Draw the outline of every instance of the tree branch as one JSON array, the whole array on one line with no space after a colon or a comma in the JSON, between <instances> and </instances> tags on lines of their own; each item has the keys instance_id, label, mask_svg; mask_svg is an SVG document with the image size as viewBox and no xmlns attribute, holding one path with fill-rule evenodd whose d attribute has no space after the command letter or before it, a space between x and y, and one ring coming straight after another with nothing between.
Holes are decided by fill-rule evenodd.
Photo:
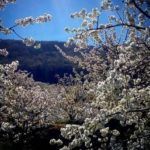
<instances>
[{"instance_id":1,"label":"tree branch","mask_svg":"<svg viewBox=\"0 0 150 150\"><path fill-rule=\"evenodd\" d=\"M14 29L10 29L13 33L21 39L24 40L24 38L17 33Z\"/></svg>"},{"instance_id":2,"label":"tree branch","mask_svg":"<svg viewBox=\"0 0 150 150\"><path fill-rule=\"evenodd\" d=\"M125 23L119 23L121 24L110 25L106 25L106 27L101 27L94 29L88 29L91 30L96 30L107 29L115 27L125 26L130 27L136 28L138 30L145 30L146 28L147 27L143 27L129 24Z\"/></svg>"},{"instance_id":3,"label":"tree branch","mask_svg":"<svg viewBox=\"0 0 150 150\"><path fill-rule=\"evenodd\" d=\"M97 23L96 28L98 28L99 24L99 16L97 16Z\"/></svg>"},{"instance_id":4,"label":"tree branch","mask_svg":"<svg viewBox=\"0 0 150 150\"><path fill-rule=\"evenodd\" d=\"M24 38L17 33L13 28L19 25L17 25L17 24L7 29L11 30L16 36L17 36L21 39L24 40ZM4 27L0 25L0 31L5 30L5 28Z\"/></svg>"},{"instance_id":5,"label":"tree branch","mask_svg":"<svg viewBox=\"0 0 150 150\"><path fill-rule=\"evenodd\" d=\"M148 14L139 7L135 1L136 0L133 0L133 3L138 10L148 18L150 19L150 15Z\"/></svg>"},{"instance_id":6,"label":"tree branch","mask_svg":"<svg viewBox=\"0 0 150 150\"><path fill-rule=\"evenodd\" d=\"M18 24L16 24L10 27L9 28L10 30L18 26Z\"/></svg>"}]
</instances>

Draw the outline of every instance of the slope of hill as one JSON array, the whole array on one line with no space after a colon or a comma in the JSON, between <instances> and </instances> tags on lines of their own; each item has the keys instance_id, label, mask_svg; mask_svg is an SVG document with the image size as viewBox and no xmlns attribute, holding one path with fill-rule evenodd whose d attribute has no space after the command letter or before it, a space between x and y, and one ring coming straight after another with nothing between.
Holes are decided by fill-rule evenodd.
<instances>
[{"instance_id":1,"label":"slope of hill","mask_svg":"<svg viewBox=\"0 0 150 150\"><path fill-rule=\"evenodd\" d=\"M63 46L64 44L63 42L49 41L42 41L41 44L41 48L39 49L35 49L32 47L27 47L19 40L0 40L0 48L7 48L8 52L9 50L9 55L6 57L1 57L0 55L0 63L3 64L9 63L15 60L18 60L20 64L19 65L19 69L24 70L26 70L32 74L33 74L33 78L37 81L52 83L56 83L57 81L57 77L56 79L55 75L58 74L62 77L64 73L72 73L72 70L73 64L71 64L68 60L63 57L55 47L54 45L58 45L59 46L65 51L69 53L72 53L72 48L67 48L67 49Z\"/></svg>"}]
</instances>

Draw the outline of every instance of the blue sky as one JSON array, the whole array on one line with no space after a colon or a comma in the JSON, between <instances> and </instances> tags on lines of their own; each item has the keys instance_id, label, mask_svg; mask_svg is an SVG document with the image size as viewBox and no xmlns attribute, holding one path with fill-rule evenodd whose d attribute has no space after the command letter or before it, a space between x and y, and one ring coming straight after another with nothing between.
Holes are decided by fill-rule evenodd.
<instances>
[{"instance_id":1,"label":"blue sky","mask_svg":"<svg viewBox=\"0 0 150 150\"><path fill-rule=\"evenodd\" d=\"M8 4L4 10L0 12L0 17L3 21L3 24L7 27L14 25L14 21L17 19L25 17L30 16L36 17L45 13L50 13L53 17L51 22L40 24L31 25L24 28L25 27L18 27L14 29L22 36L25 37L32 37L37 40L56 41L66 41L67 39L70 35L65 32L64 29L66 27L78 27L80 24L80 20L70 18L70 14L74 12L79 11L83 8L84 8L88 11L89 11L93 8L101 6L100 5L100 0L17 0L15 4ZM9 35L4 35L0 33L0 39L18 39L16 35L13 34ZM107 20L108 16L106 15L102 17L102 21L103 21Z\"/></svg>"}]
</instances>

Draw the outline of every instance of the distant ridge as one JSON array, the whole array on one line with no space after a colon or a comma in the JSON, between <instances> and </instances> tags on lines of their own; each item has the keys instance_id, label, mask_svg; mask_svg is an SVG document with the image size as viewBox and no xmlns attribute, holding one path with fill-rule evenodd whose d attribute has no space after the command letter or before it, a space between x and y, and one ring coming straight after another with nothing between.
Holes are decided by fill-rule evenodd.
<instances>
[{"instance_id":1,"label":"distant ridge","mask_svg":"<svg viewBox=\"0 0 150 150\"><path fill-rule=\"evenodd\" d=\"M73 64L72 64L66 59L62 56L54 46L54 45L58 45L60 47L67 53L72 54L73 52L73 47L71 48L65 48L64 46L64 42L52 41L40 41L41 45L41 48L39 49L35 49L32 47L28 47L23 44L22 41L18 40L6 40L0 39L0 48L7 48L8 52L9 50L9 55L6 57L4 57L0 56L0 63L2 64L11 63L12 61L17 60L20 62L19 69L24 70L26 70L32 74L33 74L33 78L37 81L45 82L50 83L57 83L57 79L55 76L56 74L60 74L58 75L63 76L64 73L72 73Z\"/></svg>"}]
</instances>

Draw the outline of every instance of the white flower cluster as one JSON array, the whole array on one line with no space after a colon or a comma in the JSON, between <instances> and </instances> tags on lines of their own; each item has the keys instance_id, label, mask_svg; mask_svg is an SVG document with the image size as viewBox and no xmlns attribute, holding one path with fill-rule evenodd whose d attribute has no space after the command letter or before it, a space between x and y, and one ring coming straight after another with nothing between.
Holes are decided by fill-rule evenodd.
<instances>
[{"instance_id":1,"label":"white flower cluster","mask_svg":"<svg viewBox=\"0 0 150 150\"><path fill-rule=\"evenodd\" d=\"M56 140L55 139L51 139L50 142L51 145L58 145L58 146L63 144L63 143L60 139Z\"/></svg>"},{"instance_id":2,"label":"white flower cluster","mask_svg":"<svg viewBox=\"0 0 150 150\"><path fill-rule=\"evenodd\" d=\"M66 41L66 46L68 46L74 44L77 46L76 51L80 49L87 49L87 42L86 42L88 38L92 36L94 37L93 40L98 43L100 40L100 36L99 38L98 32L94 31L96 32L91 32L87 33L85 29L91 30L95 28L96 25L98 20L97 19L99 18L97 18L100 14L100 10L99 12L98 8L94 8L90 13L87 13L87 11L83 9L79 12L76 12L71 15L71 18L82 18L83 20L81 24L81 28L75 29L74 27L73 29L65 28L65 31L71 33L75 34L77 35L72 38L68 39L67 43Z\"/></svg>"},{"instance_id":3,"label":"white flower cluster","mask_svg":"<svg viewBox=\"0 0 150 150\"><path fill-rule=\"evenodd\" d=\"M27 46L33 46L35 43L35 39L34 41L32 37L29 38L25 38L23 41L23 43Z\"/></svg>"},{"instance_id":4,"label":"white flower cluster","mask_svg":"<svg viewBox=\"0 0 150 150\"><path fill-rule=\"evenodd\" d=\"M72 16L69 17L74 18L81 18L79 17L84 18L85 18L87 13L85 9L83 9L79 12L80 13L76 12L70 15Z\"/></svg>"},{"instance_id":5,"label":"white flower cluster","mask_svg":"<svg viewBox=\"0 0 150 150\"><path fill-rule=\"evenodd\" d=\"M102 137L106 137L109 131L109 130L108 126L107 128L104 128L100 130L101 135Z\"/></svg>"},{"instance_id":6,"label":"white flower cluster","mask_svg":"<svg viewBox=\"0 0 150 150\"><path fill-rule=\"evenodd\" d=\"M101 5L101 9L104 10L106 10L111 9L112 5L111 0L103 0Z\"/></svg>"},{"instance_id":7,"label":"white flower cluster","mask_svg":"<svg viewBox=\"0 0 150 150\"><path fill-rule=\"evenodd\" d=\"M42 15L34 19L33 17L28 17L21 19L17 19L15 22L16 24L24 27L30 25L31 24L38 23L42 23L46 22L51 21L52 17L50 14L46 14Z\"/></svg>"},{"instance_id":8,"label":"white flower cluster","mask_svg":"<svg viewBox=\"0 0 150 150\"><path fill-rule=\"evenodd\" d=\"M15 3L17 1L15 0L0 0L0 9L3 9L7 4L11 3Z\"/></svg>"},{"instance_id":9,"label":"white flower cluster","mask_svg":"<svg viewBox=\"0 0 150 150\"><path fill-rule=\"evenodd\" d=\"M70 140L74 137L74 139L70 142L68 146L64 146L63 148L73 149L79 147L83 146L87 149L95 146L94 145L92 140L94 139L98 141L93 141L98 143L96 144L105 143L107 140L107 134L109 134L109 127L105 128L103 122L100 121L102 121L99 117L99 115L96 116L96 117L92 119L90 118L86 118L84 124L82 125L66 125L66 127L61 129L61 135L67 139ZM115 136L118 136L119 134L117 130L113 130L115 131L112 131ZM101 138L98 138L98 134L97 136L96 132L101 135Z\"/></svg>"},{"instance_id":10,"label":"white flower cluster","mask_svg":"<svg viewBox=\"0 0 150 150\"><path fill-rule=\"evenodd\" d=\"M19 62L18 61L14 61L10 64L6 64L5 69L5 70L7 74L11 74L11 73L16 71L19 65Z\"/></svg>"},{"instance_id":11,"label":"white flower cluster","mask_svg":"<svg viewBox=\"0 0 150 150\"><path fill-rule=\"evenodd\" d=\"M2 122L1 125L1 129L4 131L6 131L14 128L15 127L8 122Z\"/></svg>"},{"instance_id":12,"label":"white flower cluster","mask_svg":"<svg viewBox=\"0 0 150 150\"><path fill-rule=\"evenodd\" d=\"M4 49L0 49L0 55L5 56L5 57L9 54L6 48Z\"/></svg>"},{"instance_id":13,"label":"white flower cluster","mask_svg":"<svg viewBox=\"0 0 150 150\"><path fill-rule=\"evenodd\" d=\"M7 28L0 26L0 32L7 35L7 34L11 34L13 32L8 28Z\"/></svg>"}]
</instances>

